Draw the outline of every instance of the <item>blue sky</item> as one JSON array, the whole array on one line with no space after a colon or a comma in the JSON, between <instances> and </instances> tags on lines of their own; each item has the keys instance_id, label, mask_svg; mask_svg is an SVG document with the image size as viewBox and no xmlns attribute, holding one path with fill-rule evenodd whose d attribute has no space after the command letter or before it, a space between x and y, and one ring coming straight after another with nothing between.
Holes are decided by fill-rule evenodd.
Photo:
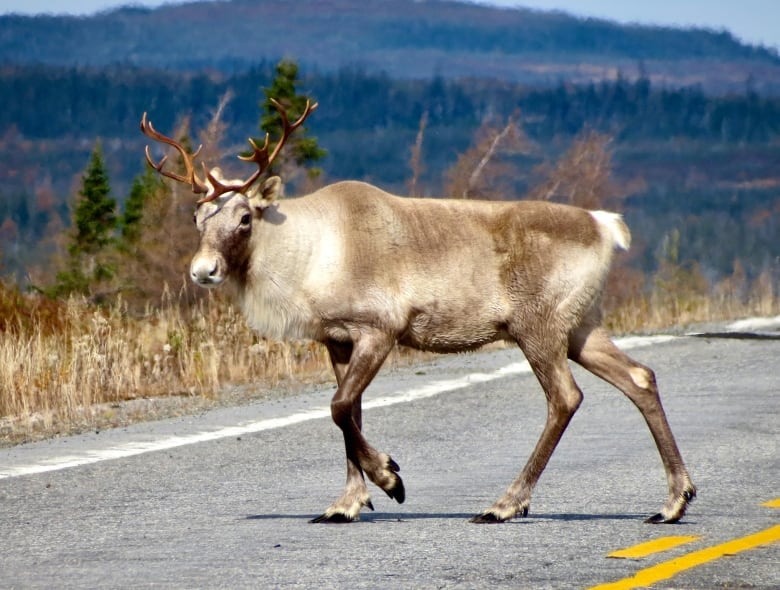
<instances>
[{"instance_id":1,"label":"blue sky","mask_svg":"<svg viewBox=\"0 0 780 590\"><path fill-rule=\"evenodd\" d=\"M780 0L653 0L640 2L623 0L480 0L484 3L510 7L519 5L542 9L559 9L582 16L602 17L621 22L630 22L676 26L697 26L730 31L739 38L749 43L762 44L780 50ZM102 10L128 4L151 6L177 2L170 0L3 0L0 13L15 12L25 14L50 13L89 14Z\"/></svg>"}]
</instances>

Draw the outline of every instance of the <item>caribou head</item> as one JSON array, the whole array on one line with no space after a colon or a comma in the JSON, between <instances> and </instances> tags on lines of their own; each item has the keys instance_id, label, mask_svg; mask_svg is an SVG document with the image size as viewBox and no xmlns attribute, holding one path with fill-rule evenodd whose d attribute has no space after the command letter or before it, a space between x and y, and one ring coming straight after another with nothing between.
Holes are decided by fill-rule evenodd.
<instances>
[{"instance_id":1,"label":"caribou head","mask_svg":"<svg viewBox=\"0 0 780 590\"><path fill-rule=\"evenodd\" d=\"M270 135L266 133L263 145L259 147L252 137L248 140L253 152L247 156L238 156L241 160L256 164L257 168L246 180L225 179L219 167L209 168L202 162L203 176L197 175L194 161L202 149L202 145L191 154L177 141L156 131L144 112L140 125L142 132L152 139L175 148L181 156L185 171L183 175L165 169L167 155L155 163L147 144L145 153L148 164L162 175L189 185L195 195L202 195L196 202L195 222L200 234L200 245L192 260L190 267L190 276L196 284L206 287L217 287L231 274L244 267L249 258L249 246L254 222L262 217L263 213L281 194L282 183L278 176L272 176L261 182L257 182L278 156L289 137L319 105L307 101L303 114L295 121L290 123L285 109L278 101L271 99L272 103L279 112L283 123L283 134L269 154Z\"/></svg>"}]
</instances>

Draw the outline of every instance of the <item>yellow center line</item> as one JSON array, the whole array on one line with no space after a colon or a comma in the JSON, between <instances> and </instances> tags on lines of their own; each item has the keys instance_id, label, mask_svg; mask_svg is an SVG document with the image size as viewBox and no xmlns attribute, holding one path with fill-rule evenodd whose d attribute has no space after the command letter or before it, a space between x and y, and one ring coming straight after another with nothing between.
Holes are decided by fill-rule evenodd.
<instances>
[{"instance_id":1,"label":"yellow center line","mask_svg":"<svg viewBox=\"0 0 780 590\"><path fill-rule=\"evenodd\" d=\"M732 555L780 540L780 524L768 529L749 535L687 554L639 571L634 576L613 582L592 587L588 590L629 590L639 587L645 587L670 578L681 572L720 558L726 555Z\"/></svg>"},{"instance_id":2,"label":"yellow center line","mask_svg":"<svg viewBox=\"0 0 780 590\"><path fill-rule=\"evenodd\" d=\"M778 499L771 500L761 504L761 506L775 508L780 508L780 498L776 498Z\"/></svg>"},{"instance_id":3,"label":"yellow center line","mask_svg":"<svg viewBox=\"0 0 780 590\"><path fill-rule=\"evenodd\" d=\"M671 549L675 547L701 539L699 536L668 536L649 541L630 547L609 553L606 557L615 558L624 558L628 559L637 558L642 558L653 554Z\"/></svg>"}]
</instances>

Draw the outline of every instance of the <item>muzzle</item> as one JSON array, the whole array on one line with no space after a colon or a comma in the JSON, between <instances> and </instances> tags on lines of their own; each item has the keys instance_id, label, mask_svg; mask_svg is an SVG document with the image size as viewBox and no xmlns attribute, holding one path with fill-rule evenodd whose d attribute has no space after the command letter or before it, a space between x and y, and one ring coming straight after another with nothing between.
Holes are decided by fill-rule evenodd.
<instances>
[{"instance_id":1,"label":"muzzle","mask_svg":"<svg viewBox=\"0 0 780 590\"><path fill-rule=\"evenodd\" d=\"M191 263L190 270L191 279L197 284L203 287L215 287L220 285L225 279L224 270L225 264L220 256L212 254L207 255L203 254L196 254Z\"/></svg>"}]
</instances>

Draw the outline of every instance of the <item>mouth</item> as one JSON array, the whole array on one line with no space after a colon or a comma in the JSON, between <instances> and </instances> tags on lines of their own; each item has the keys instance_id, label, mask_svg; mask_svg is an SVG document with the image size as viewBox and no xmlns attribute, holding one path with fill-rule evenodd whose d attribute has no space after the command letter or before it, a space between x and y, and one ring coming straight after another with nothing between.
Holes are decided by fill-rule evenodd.
<instances>
[{"instance_id":1,"label":"mouth","mask_svg":"<svg viewBox=\"0 0 780 590\"><path fill-rule=\"evenodd\" d=\"M215 288L219 286L224 280L220 277L193 277L193 281L199 286L205 288Z\"/></svg>"}]
</instances>

